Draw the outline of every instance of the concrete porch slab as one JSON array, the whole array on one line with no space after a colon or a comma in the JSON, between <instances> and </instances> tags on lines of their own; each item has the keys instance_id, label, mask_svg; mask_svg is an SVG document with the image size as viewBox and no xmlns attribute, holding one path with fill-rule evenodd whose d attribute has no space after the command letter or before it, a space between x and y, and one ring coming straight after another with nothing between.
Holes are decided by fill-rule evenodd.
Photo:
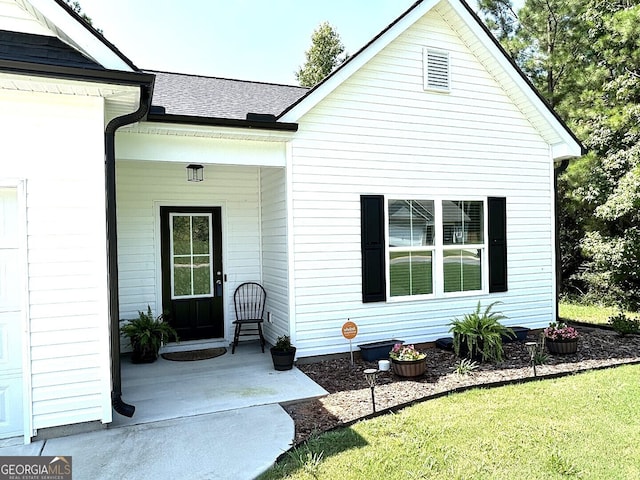
<instances>
[{"instance_id":1,"label":"concrete porch slab","mask_svg":"<svg viewBox=\"0 0 640 480\"><path fill-rule=\"evenodd\" d=\"M257 343L246 343L239 346L233 355L229 347L226 354L213 359L189 362L178 362L161 359L152 364L142 365L132 365L126 357L122 361L122 400L137 407L133 418L123 417L114 412L113 426L124 426L224 411L247 407L277 403L290 403L325 396L327 392L296 368L283 372L274 370L270 355L267 349L262 353Z\"/></svg>"}]
</instances>

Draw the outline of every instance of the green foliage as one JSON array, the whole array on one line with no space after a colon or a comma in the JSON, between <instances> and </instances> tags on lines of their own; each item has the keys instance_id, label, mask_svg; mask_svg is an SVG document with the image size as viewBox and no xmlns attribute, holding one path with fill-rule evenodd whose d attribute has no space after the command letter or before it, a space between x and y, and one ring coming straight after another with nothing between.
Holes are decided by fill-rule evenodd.
<instances>
[{"instance_id":1,"label":"green foliage","mask_svg":"<svg viewBox=\"0 0 640 480\"><path fill-rule=\"evenodd\" d=\"M499 321L508 318L498 312L492 312L492 307L501 302L494 302L487 306L485 310L481 313L481 304L479 300L475 311L464 315L462 319L454 319L451 323L450 331L453 335L454 341L454 352L460 357L462 345L466 345L469 358L480 358L484 361L491 361L498 362L503 360L504 354L502 343L503 336L516 337L512 329L502 325Z\"/></svg>"},{"instance_id":2,"label":"green foliage","mask_svg":"<svg viewBox=\"0 0 640 480\"><path fill-rule=\"evenodd\" d=\"M291 343L290 337L288 335L285 335L277 337L276 342L273 348L276 350L286 351L290 351L293 347Z\"/></svg>"},{"instance_id":3,"label":"green foliage","mask_svg":"<svg viewBox=\"0 0 640 480\"><path fill-rule=\"evenodd\" d=\"M313 33L311 39L312 43L310 48L305 53L306 59L305 63L295 74L298 81L301 86L313 87L320 82L345 60L343 54L345 49L343 44L339 35L328 22L323 22Z\"/></svg>"},{"instance_id":4,"label":"green foliage","mask_svg":"<svg viewBox=\"0 0 640 480\"><path fill-rule=\"evenodd\" d=\"M561 288L563 293L587 295L601 302L635 310L640 308L640 49L640 6L638 0L527 0L518 12L513 11L511 0L480 0L479 5L489 26L506 49L545 97L581 138L590 152L586 157L571 163L558 182L558 212L560 224L561 264L562 271Z\"/></svg>"},{"instance_id":5,"label":"green foliage","mask_svg":"<svg viewBox=\"0 0 640 480\"><path fill-rule=\"evenodd\" d=\"M176 331L164 320L162 314L155 319L149 305L147 312L139 311L139 317L130 321L121 327L122 334L128 338L132 347L137 349L158 351L162 344L173 338L178 342L178 336Z\"/></svg>"},{"instance_id":6,"label":"green foliage","mask_svg":"<svg viewBox=\"0 0 640 480\"><path fill-rule=\"evenodd\" d=\"M314 474L320 479L400 479L427 478L431 480L452 479L521 479L535 480L567 478L612 479L638 478L640 471L637 460L640 456L640 417L634 413L640 409L640 366L633 365L569 376L563 378L508 386L495 389L477 389L424 402L391 415L386 415L321 435L298 448L295 454L288 454L260 479L312 479ZM611 452L617 452L614 459Z\"/></svg>"},{"instance_id":7,"label":"green foliage","mask_svg":"<svg viewBox=\"0 0 640 480\"><path fill-rule=\"evenodd\" d=\"M541 348L537 348L534 354L533 361L535 365L543 365L547 364L549 360L549 356L544 350L544 345L542 345Z\"/></svg>"},{"instance_id":8,"label":"green foliage","mask_svg":"<svg viewBox=\"0 0 640 480\"><path fill-rule=\"evenodd\" d=\"M83 12L82 8L79 2L75 0L64 0L71 8L71 9L90 25L93 26L93 22L92 18L87 15L87 14ZM103 33L102 30L94 27L97 32L101 34Z\"/></svg>"},{"instance_id":9,"label":"green foliage","mask_svg":"<svg viewBox=\"0 0 640 480\"><path fill-rule=\"evenodd\" d=\"M471 375L479 366L476 362L471 360L467 358L462 358L456 365L454 370L457 375L464 376Z\"/></svg>"},{"instance_id":10,"label":"green foliage","mask_svg":"<svg viewBox=\"0 0 640 480\"><path fill-rule=\"evenodd\" d=\"M617 333L621 335L636 334L640 333L640 320L635 317L629 317L622 311L617 314L609 317L608 322Z\"/></svg>"}]
</instances>

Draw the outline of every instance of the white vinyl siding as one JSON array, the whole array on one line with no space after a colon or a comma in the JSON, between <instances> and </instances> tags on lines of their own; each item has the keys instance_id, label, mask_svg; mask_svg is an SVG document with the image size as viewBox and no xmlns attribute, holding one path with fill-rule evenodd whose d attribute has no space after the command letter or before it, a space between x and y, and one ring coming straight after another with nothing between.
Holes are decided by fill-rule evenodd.
<instances>
[{"instance_id":1,"label":"white vinyl siding","mask_svg":"<svg viewBox=\"0 0 640 480\"><path fill-rule=\"evenodd\" d=\"M274 344L278 336L290 334L289 321L289 298L290 292L288 284L288 258L286 180L285 169L262 168L261 173L261 189L262 253L262 277L264 286L267 292L267 302L265 310L265 316L269 311L272 323L267 323L264 327L265 335L269 343Z\"/></svg>"},{"instance_id":2,"label":"white vinyl siding","mask_svg":"<svg viewBox=\"0 0 640 480\"><path fill-rule=\"evenodd\" d=\"M23 0L0 0L0 30L11 31L15 31L24 33L50 36L53 34L35 19L21 4L24 5Z\"/></svg>"},{"instance_id":3,"label":"white vinyl siding","mask_svg":"<svg viewBox=\"0 0 640 480\"><path fill-rule=\"evenodd\" d=\"M121 319L135 318L138 312L150 305L154 313L161 311L161 287L159 237L159 206L222 206L223 265L227 280L223 285L225 298L225 332L227 340L233 337L230 322L234 320L233 293L238 285L246 281L261 281L261 256L260 167L212 165L205 164L205 182L191 183L186 181L185 169L188 162L158 162L117 160L119 294ZM213 140L211 148L216 148ZM274 169L275 173L283 169Z\"/></svg>"},{"instance_id":4,"label":"white vinyl siding","mask_svg":"<svg viewBox=\"0 0 640 480\"><path fill-rule=\"evenodd\" d=\"M29 322L30 395L33 400L31 427L35 431L42 428L87 421L111 422L106 259L103 99L87 97L33 93L0 92L0 128L3 138L0 148L0 171L4 178L26 178L26 224L28 252Z\"/></svg>"},{"instance_id":5,"label":"white vinyl siding","mask_svg":"<svg viewBox=\"0 0 640 480\"><path fill-rule=\"evenodd\" d=\"M394 41L302 118L292 145L293 206L296 332L300 357L349 350L339 328L349 318L360 326L356 344L396 337L409 342L430 341L447 334L450 320L472 310L480 299L483 304L502 299L501 309L511 325L542 326L553 318L554 288L552 193L552 165L549 146L476 57L434 9ZM362 303L359 195L375 194L393 198L485 198L491 196L507 197L508 270L509 292L471 295L455 299L439 298L406 302ZM450 71L455 77L455 87L447 96L423 90L423 50L425 46L449 51Z\"/></svg>"}]
</instances>

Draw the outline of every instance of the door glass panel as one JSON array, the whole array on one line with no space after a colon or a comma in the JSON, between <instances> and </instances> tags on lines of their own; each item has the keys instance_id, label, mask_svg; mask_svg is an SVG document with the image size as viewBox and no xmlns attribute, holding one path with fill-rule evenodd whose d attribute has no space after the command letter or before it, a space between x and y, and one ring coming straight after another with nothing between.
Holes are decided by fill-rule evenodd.
<instances>
[{"instance_id":1,"label":"door glass panel","mask_svg":"<svg viewBox=\"0 0 640 480\"><path fill-rule=\"evenodd\" d=\"M212 296L212 280L213 276L211 232L212 224L212 216L207 214L171 214L171 261L173 278L172 299L200 296Z\"/></svg>"},{"instance_id":2,"label":"door glass panel","mask_svg":"<svg viewBox=\"0 0 640 480\"><path fill-rule=\"evenodd\" d=\"M192 216L193 240L193 254L209 254L210 249L209 242L210 241L209 234L209 216Z\"/></svg>"},{"instance_id":3,"label":"door glass panel","mask_svg":"<svg viewBox=\"0 0 640 480\"><path fill-rule=\"evenodd\" d=\"M194 256L193 273L193 295L206 295L211 293L211 273L210 256Z\"/></svg>"},{"instance_id":4,"label":"door glass panel","mask_svg":"<svg viewBox=\"0 0 640 480\"><path fill-rule=\"evenodd\" d=\"M178 257L174 259L173 265L174 275L174 296L190 296L192 291L191 274L191 261L189 257Z\"/></svg>"},{"instance_id":5,"label":"door glass panel","mask_svg":"<svg viewBox=\"0 0 640 480\"><path fill-rule=\"evenodd\" d=\"M190 236L191 236L190 229L190 216L174 216L173 219L173 255L188 255L191 253Z\"/></svg>"}]
</instances>

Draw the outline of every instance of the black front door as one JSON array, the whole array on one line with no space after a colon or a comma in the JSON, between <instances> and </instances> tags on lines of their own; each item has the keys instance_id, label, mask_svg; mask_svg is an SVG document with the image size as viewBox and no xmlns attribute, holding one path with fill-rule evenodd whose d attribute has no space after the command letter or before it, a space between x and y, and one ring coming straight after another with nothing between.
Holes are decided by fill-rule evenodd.
<instances>
[{"instance_id":1,"label":"black front door","mask_svg":"<svg viewBox=\"0 0 640 480\"><path fill-rule=\"evenodd\" d=\"M224 337L223 286L221 211L220 207L160 207L161 223L162 291L163 312L171 325L175 328L181 341Z\"/></svg>"}]
</instances>

